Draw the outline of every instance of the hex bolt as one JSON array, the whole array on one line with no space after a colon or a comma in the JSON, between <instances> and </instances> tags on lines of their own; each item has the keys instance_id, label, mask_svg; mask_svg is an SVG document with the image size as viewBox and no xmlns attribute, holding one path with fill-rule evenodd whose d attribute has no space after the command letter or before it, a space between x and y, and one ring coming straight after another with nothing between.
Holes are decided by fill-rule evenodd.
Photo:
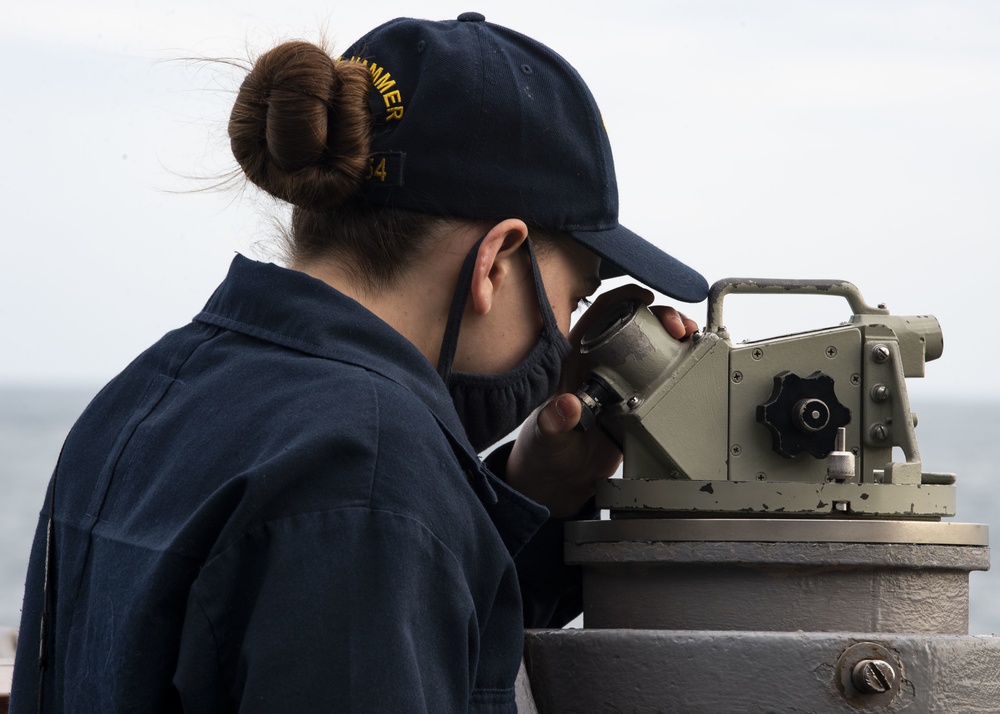
<instances>
[{"instance_id":1,"label":"hex bolt","mask_svg":"<svg viewBox=\"0 0 1000 714\"><path fill-rule=\"evenodd\" d=\"M890 358L890 350L885 344L877 344L872 348L871 353L872 359L879 364L885 363Z\"/></svg>"},{"instance_id":2,"label":"hex bolt","mask_svg":"<svg viewBox=\"0 0 1000 714\"><path fill-rule=\"evenodd\" d=\"M838 353L837 347L831 345L827 348L825 352L827 357L831 359L835 358Z\"/></svg>"},{"instance_id":3,"label":"hex bolt","mask_svg":"<svg viewBox=\"0 0 1000 714\"><path fill-rule=\"evenodd\" d=\"M751 353L752 358L755 360L761 360L763 356L763 350L759 348L755 348Z\"/></svg>"},{"instance_id":4,"label":"hex bolt","mask_svg":"<svg viewBox=\"0 0 1000 714\"><path fill-rule=\"evenodd\" d=\"M876 423L871 426L869 433L870 437L875 441L880 442L886 441L889 436L889 430L887 426L881 423Z\"/></svg>"},{"instance_id":5,"label":"hex bolt","mask_svg":"<svg viewBox=\"0 0 1000 714\"><path fill-rule=\"evenodd\" d=\"M866 694L880 694L891 691L894 687L896 682L896 671L889 662L879 659L865 659L856 664L852 672L852 682L859 691Z\"/></svg>"},{"instance_id":6,"label":"hex bolt","mask_svg":"<svg viewBox=\"0 0 1000 714\"><path fill-rule=\"evenodd\" d=\"M872 399L877 402L884 402L888 400L891 395L889 387L880 383L873 386L871 392Z\"/></svg>"},{"instance_id":7,"label":"hex bolt","mask_svg":"<svg viewBox=\"0 0 1000 714\"><path fill-rule=\"evenodd\" d=\"M731 376L732 382L738 384L743 380L743 376L742 372L738 371L734 371Z\"/></svg>"}]
</instances>

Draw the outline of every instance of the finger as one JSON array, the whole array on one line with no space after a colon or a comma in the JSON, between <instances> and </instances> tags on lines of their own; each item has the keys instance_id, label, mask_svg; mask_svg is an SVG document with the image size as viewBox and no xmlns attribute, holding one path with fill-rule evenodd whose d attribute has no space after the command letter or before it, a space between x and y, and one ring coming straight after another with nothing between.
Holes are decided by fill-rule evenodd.
<instances>
[{"instance_id":1,"label":"finger","mask_svg":"<svg viewBox=\"0 0 1000 714\"><path fill-rule=\"evenodd\" d=\"M681 316L686 330L686 335L690 335L698 331L699 327L697 322L687 317L682 314Z\"/></svg>"},{"instance_id":2,"label":"finger","mask_svg":"<svg viewBox=\"0 0 1000 714\"><path fill-rule=\"evenodd\" d=\"M658 318L668 333L674 338L679 340L684 338L698 328L695 324L686 318L673 307L663 306L655 306L650 309ZM687 323L694 325L694 330L689 331L689 326Z\"/></svg>"},{"instance_id":3,"label":"finger","mask_svg":"<svg viewBox=\"0 0 1000 714\"><path fill-rule=\"evenodd\" d=\"M685 314L678 312L678 315L685 329L685 337L690 335L699 330L699 327L697 322L687 317Z\"/></svg>"},{"instance_id":4,"label":"finger","mask_svg":"<svg viewBox=\"0 0 1000 714\"><path fill-rule=\"evenodd\" d=\"M536 421L539 432L543 436L554 436L572 431L579 421L582 413L582 406L579 400L575 395L566 393L559 395L552 399L539 411Z\"/></svg>"}]
</instances>

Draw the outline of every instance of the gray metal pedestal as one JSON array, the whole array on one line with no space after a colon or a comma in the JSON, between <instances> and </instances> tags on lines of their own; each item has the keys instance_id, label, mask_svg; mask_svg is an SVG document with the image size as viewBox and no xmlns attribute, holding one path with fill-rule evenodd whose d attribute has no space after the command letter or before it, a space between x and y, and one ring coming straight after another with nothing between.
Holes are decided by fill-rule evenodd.
<instances>
[{"instance_id":1,"label":"gray metal pedestal","mask_svg":"<svg viewBox=\"0 0 1000 714\"><path fill-rule=\"evenodd\" d=\"M923 521L768 519L627 519L570 523L566 532L566 562L581 565L584 573L584 630L530 631L526 638L527 671L539 712L850 712L855 711L958 712L1000 712L1000 638L968 635L969 571L989 569L988 529L984 526Z\"/></svg>"},{"instance_id":2,"label":"gray metal pedestal","mask_svg":"<svg viewBox=\"0 0 1000 714\"><path fill-rule=\"evenodd\" d=\"M881 635L864 633L664 631L660 630L587 630L528 631L526 639L527 668L539 714L618 712L679 712L723 714L742 712L855 712L862 711L967 713L1000 711L1000 638L984 636ZM862 693L853 685L849 671L855 662L840 662L851 647L867 642L886 649L898 675L887 693Z\"/></svg>"}]
</instances>

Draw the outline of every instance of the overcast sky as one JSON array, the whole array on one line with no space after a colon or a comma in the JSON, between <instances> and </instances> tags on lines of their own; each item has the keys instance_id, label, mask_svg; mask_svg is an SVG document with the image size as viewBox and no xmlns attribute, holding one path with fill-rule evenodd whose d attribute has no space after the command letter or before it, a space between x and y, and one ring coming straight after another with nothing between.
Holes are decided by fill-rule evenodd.
<instances>
[{"instance_id":1,"label":"overcast sky","mask_svg":"<svg viewBox=\"0 0 1000 714\"><path fill-rule=\"evenodd\" d=\"M251 193L193 193L204 180L233 168L224 126L240 78L223 67L176 60L186 57L244 57L284 39L330 37L336 51L390 17L407 14L447 20L468 9L541 40L575 64L595 94L610 134L618 170L622 222L704 273L710 282L729 276L847 279L855 283L870 303L884 302L897 314L934 313L944 326L946 352L910 394L999 396L995 304L1000 220L1000 2L709 2L452 2L173 2L39 1L6 7L0 29L2 256L0 260L0 383L101 384L165 331L188 322L223 277L234 252L267 259L273 247L275 206ZM727 301L727 322L737 337L759 338L835 324L847 317L846 302L831 298L765 300L746 297ZM703 323L705 304L682 308Z\"/></svg>"}]
</instances>

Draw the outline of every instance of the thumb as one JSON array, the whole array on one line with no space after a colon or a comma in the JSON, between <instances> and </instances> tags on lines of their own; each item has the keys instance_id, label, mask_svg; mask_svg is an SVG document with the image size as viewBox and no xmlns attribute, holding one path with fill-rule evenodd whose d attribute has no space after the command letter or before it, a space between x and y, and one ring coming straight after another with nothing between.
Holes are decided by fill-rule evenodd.
<instances>
[{"instance_id":1,"label":"thumb","mask_svg":"<svg viewBox=\"0 0 1000 714\"><path fill-rule=\"evenodd\" d=\"M581 418L582 406L578 398L574 394L565 393L553 398L540 410L536 422L541 436L554 436L572 431Z\"/></svg>"}]
</instances>

